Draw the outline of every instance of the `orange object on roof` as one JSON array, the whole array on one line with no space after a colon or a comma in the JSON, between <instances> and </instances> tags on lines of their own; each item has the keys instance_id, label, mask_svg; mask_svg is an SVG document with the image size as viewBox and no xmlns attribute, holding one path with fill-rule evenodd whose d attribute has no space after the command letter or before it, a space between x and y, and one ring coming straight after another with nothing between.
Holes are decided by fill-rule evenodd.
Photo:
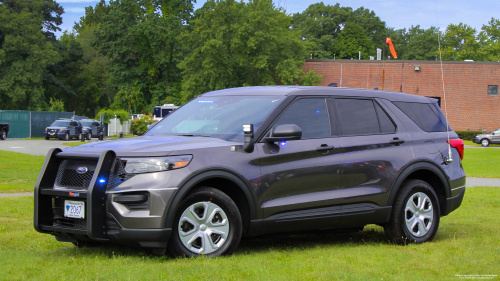
<instances>
[{"instance_id":1,"label":"orange object on roof","mask_svg":"<svg viewBox=\"0 0 500 281\"><path fill-rule=\"evenodd\" d=\"M391 38L386 38L386 43L389 44L389 48L391 53L394 58L397 58L397 54L393 44Z\"/></svg>"}]
</instances>

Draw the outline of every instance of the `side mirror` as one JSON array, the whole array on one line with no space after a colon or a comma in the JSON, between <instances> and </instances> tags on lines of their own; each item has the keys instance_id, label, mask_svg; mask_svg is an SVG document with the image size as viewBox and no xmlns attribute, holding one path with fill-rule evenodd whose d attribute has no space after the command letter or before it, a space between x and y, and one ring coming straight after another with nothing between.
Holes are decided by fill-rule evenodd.
<instances>
[{"instance_id":1,"label":"side mirror","mask_svg":"<svg viewBox=\"0 0 500 281\"><path fill-rule=\"evenodd\" d=\"M264 138L263 141L266 142L273 142L285 140L297 140L301 139L302 135L302 131L300 127L294 124L285 124L277 127L273 130L271 132L269 136Z\"/></svg>"}]
</instances>

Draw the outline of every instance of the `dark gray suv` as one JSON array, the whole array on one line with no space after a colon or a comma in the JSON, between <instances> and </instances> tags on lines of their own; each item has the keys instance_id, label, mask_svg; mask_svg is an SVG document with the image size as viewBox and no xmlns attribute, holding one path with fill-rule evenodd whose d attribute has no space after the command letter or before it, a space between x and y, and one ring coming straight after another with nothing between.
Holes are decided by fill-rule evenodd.
<instances>
[{"instance_id":1,"label":"dark gray suv","mask_svg":"<svg viewBox=\"0 0 500 281\"><path fill-rule=\"evenodd\" d=\"M466 176L462 167L463 143L449 127L435 99L392 92L326 87L269 86L228 89L204 94L186 104L167 117L142 136L87 144L62 151L56 148L49 152L35 187L34 227L37 231L53 235L59 241L84 245L90 242L110 242L131 244L152 248L155 253L163 254L167 251L174 256L229 255L236 249L242 236L252 236L270 233L333 229L360 230L367 224L383 225L389 239L398 244L430 242L437 233L440 219L459 207L464 196Z\"/></svg>"}]
</instances>

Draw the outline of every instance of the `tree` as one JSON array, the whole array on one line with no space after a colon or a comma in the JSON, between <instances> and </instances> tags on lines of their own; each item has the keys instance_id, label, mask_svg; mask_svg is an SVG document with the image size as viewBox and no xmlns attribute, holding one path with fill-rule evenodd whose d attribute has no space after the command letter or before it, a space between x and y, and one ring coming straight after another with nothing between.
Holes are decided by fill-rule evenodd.
<instances>
[{"instance_id":1,"label":"tree","mask_svg":"<svg viewBox=\"0 0 500 281\"><path fill-rule=\"evenodd\" d=\"M387 36L391 38L393 42L398 55L398 58L404 60L435 60L438 53L438 45L439 47L438 38L438 29L434 27L430 27L429 29L423 29L418 25L416 26L412 26L408 29L392 30L387 30Z\"/></svg>"},{"instance_id":2,"label":"tree","mask_svg":"<svg viewBox=\"0 0 500 281\"><path fill-rule=\"evenodd\" d=\"M254 0L247 3L230 0L211 1L207 2L192 22L193 30L185 35L184 41L186 45L191 47L192 52L188 54L179 66L183 70L184 84L184 102L200 94L208 91L235 87L259 85L294 84L303 72L301 66L307 53L305 44L296 30L290 30L291 17L285 14L283 10L274 6L271 0Z\"/></svg>"},{"instance_id":3,"label":"tree","mask_svg":"<svg viewBox=\"0 0 500 281\"><path fill-rule=\"evenodd\" d=\"M93 46L103 55L110 59L109 64L110 77L112 84L116 85L118 93L111 108L119 108L136 112L150 112L155 104L159 104L180 95L182 78L177 65L184 56L185 50L178 38L189 26L185 24L189 21L192 11L192 5L190 1L180 0L137 1L133 0L118 0L109 2L109 10L102 18L102 22L95 31L95 38ZM96 6L95 13L99 10Z\"/></svg>"},{"instance_id":4,"label":"tree","mask_svg":"<svg viewBox=\"0 0 500 281\"><path fill-rule=\"evenodd\" d=\"M449 24L443 37L443 48L442 52L443 60L456 60L460 61L470 59L480 61L487 60L488 54L487 50L484 47L486 39L482 34L476 38L477 33L476 29L462 23L457 24L459 25Z\"/></svg>"},{"instance_id":5,"label":"tree","mask_svg":"<svg viewBox=\"0 0 500 281\"><path fill-rule=\"evenodd\" d=\"M337 38L348 23L357 25L361 27L368 39L372 42L373 48L382 47L385 42L385 23L371 11L362 7L355 10L349 7L341 7L338 3L333 6L322 3L311 4L303 13L297 13L293 15L292 27L301 31L302 36L304 40L310 43L308 46L308 55L312 55L314 59L334 58L335 51L333 47ZM375 52L375 50L370 50L370 54Z\"/></svg>"},{"instance_id":6,"label":"tree","mask_svg":"<svg viewBox=\"0 0 500 281\"><path fill-rule=\"evenodd\" d=\"M355 23L348 22L337 38L334 43L333 51L338 54L338 58L347 59L354 58L358 58L359 54L359 51L361 51L361 59L369 59L369 56L375 54L375 49L372 42L365 33L363 28L359 25Z\"/></svg>"},{"instance_id":7,"label":"tree","mask_svg":"<svg viewBox=\"0 0 500 281\"><path fill-rule=\"evenodd\" d=\"M0 101L3 109L16 109L21 110L32 109L36 110L47 106L44 100L44 90L42 86L43 71L49 65L57 62L60 58L58 52L54 50L52 42L55 37L53 33L61 23L62 8L52 0L9 0L0 2Z\"/></svg>"}]
</instances>

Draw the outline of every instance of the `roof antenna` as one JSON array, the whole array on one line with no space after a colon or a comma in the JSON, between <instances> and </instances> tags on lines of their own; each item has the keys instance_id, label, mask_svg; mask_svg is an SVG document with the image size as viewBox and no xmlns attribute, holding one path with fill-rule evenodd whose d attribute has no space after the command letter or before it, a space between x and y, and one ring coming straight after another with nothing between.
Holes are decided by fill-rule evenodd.
<instances>
[{"instance_id":1,"label":"roof antenna","mask_svg":"<svg viewBox=\"0 0 500 281\"><path fill-rule=\"evenodd\" d=\"M446 127L447 134L448 152L448 157L445 157L444 162L445 164L449 164L453 162L451 149L449 133L449 128L447 112L447 104L445 88L444 79L441 48L440 41L440 28L438 27L438 41L439 53L440 65L442 82L443 90L443 95L445 111ZM436 25L438 26L437 5L437 0L435 0L435 7L436 21Z\"/></svg>"}]
</instances>

